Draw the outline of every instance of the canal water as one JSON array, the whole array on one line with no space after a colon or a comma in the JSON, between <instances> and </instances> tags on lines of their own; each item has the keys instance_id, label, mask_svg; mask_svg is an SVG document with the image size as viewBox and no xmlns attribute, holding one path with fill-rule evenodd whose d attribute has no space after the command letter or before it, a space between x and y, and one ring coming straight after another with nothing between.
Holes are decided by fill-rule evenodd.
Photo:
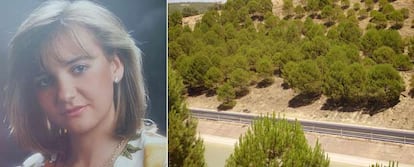
<instances>
[{"instance_id":1,"label":"canal water","mask_svg":"<svg viewBox=\"0 0 414 167\"><path fill-rule=\"evenodd\" d=\"M234 146L230 144L219 144L221 143L212 142L204 140L205 152L205 159L208 167L224 167L226 159L230 156L233 151ZM331 160L330 165L330 167L360 167L350 164L343 163L339 162L336 162ZM368 166L369 164L365 165L363 166Z\"/></svg>"}]
</instances>

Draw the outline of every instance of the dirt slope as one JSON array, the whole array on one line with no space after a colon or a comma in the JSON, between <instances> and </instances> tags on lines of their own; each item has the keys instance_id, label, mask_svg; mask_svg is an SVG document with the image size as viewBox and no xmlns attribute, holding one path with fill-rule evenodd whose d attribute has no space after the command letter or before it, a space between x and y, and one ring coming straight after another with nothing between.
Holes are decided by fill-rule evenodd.
<instances>
[{"instance_id":1,"label":"dirt slope","mask_svg":"<svg viewBox=\"0 0 414 167\"><path fill-rule=\"evenodd\" d=\"M356 124L393 128L414 130L414 99L408 96L400 96L400 103L393 107L372 116L363 111L346 112L340 111L322 110L321 108L325 103L327 98L323 96L311 104L297 108L289 107L289 101L298 94L291 89L283 89L281 85L283 83L283 79L275 76L275 83L267 88L260 88L250 87L251 92L247 95L237 100L237 105L231 110L241 112L246 109L253 113L269 113L274 112L283 116L295 118L318 120ZM220 104L216 96L208 97L204 95L193 97L188 97L187 102L189 107L194 107L216 109ZM407 95L408 91L402 93ZM409 74L403 74L408 76Z\"/></svg>"}]
</instances>

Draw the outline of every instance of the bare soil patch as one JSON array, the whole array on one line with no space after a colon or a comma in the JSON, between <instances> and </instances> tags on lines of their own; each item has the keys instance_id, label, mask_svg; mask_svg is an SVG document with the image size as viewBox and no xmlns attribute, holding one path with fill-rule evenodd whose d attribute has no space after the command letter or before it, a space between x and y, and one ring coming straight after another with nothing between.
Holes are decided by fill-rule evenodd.
<instances>
[{"instance_id":1,"label":"bare soil patch","mask_svg":"<svg viewBox=\"0 0 414 167\"><path fill-rule=\"evenodd\" d=\"M279 77L275 77L275 83L269 87L263 88L257 88L251 85L249 94L239 99L236 99L237 103L235 107L231 110L237 112L243 112L247 111L258 114L275 113L285 117L294 118L346 123L390 128L414 130L414 99L408 95L409 87L404 91L400 97L400 102L394 106L371 116L362 110L358 110L351 112L347 112L336 110L324 110L322 109L327 100L325 96L312 100L311 104L296 106L290 106L289 102L290 102L299 94L290 89L285 89L282 87L283 79ZM187 105L191 107L215 109L221 104L217 99L217 96L208 96L204 95L189 97L187 99ZM401 73L401 74L407 84L412 72L408 73Z\"/></svg>"}]
</instances>

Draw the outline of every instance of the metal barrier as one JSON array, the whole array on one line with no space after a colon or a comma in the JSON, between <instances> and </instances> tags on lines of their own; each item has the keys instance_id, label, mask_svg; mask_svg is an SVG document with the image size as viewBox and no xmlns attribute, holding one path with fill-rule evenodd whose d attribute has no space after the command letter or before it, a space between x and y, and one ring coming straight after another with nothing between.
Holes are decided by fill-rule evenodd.
<instances>
[{"instance_id":1,"label":"metal barrier","mask_svg":"<svg viewBox=\"0 0 414 167\"><path fill-rule=\"evenodd\" d=\"M359 126L354 125L333 123L323 122L304 120L297 120L302 125L304 132L312 132L316 133L325 134L335 135L343 137L351 137L372 140L388 142L406 144L414 145L414 131L410 131L393 129L377 128L373 127ZM193 117L201 119L220 121L232 122L244 124L251 124L253 120L258 118L258 115L240 113L228 112L219 112L210 110L189 108ZM291 122L297 121L294 119L286 119Z\"/></svg>"}]
</instances>

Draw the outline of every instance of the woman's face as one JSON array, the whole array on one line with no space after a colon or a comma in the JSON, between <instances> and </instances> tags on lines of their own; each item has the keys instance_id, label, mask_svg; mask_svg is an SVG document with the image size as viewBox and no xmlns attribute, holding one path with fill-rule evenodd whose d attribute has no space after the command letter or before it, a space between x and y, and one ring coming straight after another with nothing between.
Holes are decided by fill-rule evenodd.
<instances>
[{"instance_id":1,"label":"woman's face","mask_svg":"<svg viewBox=\"0 0 414 167\"><path fill-rule=\"evenodd\" d=\"M42 53L42 60L45 72L35 78L36 93L39 105L53 124L66 129L71 133L81 134L98 128L112 128L115 122L115 113L113 97L114 91L113 90L115 78L119 81L122 77L123 71L123 66L117 55L111 60L107 58L102 48L88 30L77 26L75 30L78 37L78 41L74 40L73 34L67 32L60 33L49 42L44 47Z\"/></svg>"}]
</instances>

